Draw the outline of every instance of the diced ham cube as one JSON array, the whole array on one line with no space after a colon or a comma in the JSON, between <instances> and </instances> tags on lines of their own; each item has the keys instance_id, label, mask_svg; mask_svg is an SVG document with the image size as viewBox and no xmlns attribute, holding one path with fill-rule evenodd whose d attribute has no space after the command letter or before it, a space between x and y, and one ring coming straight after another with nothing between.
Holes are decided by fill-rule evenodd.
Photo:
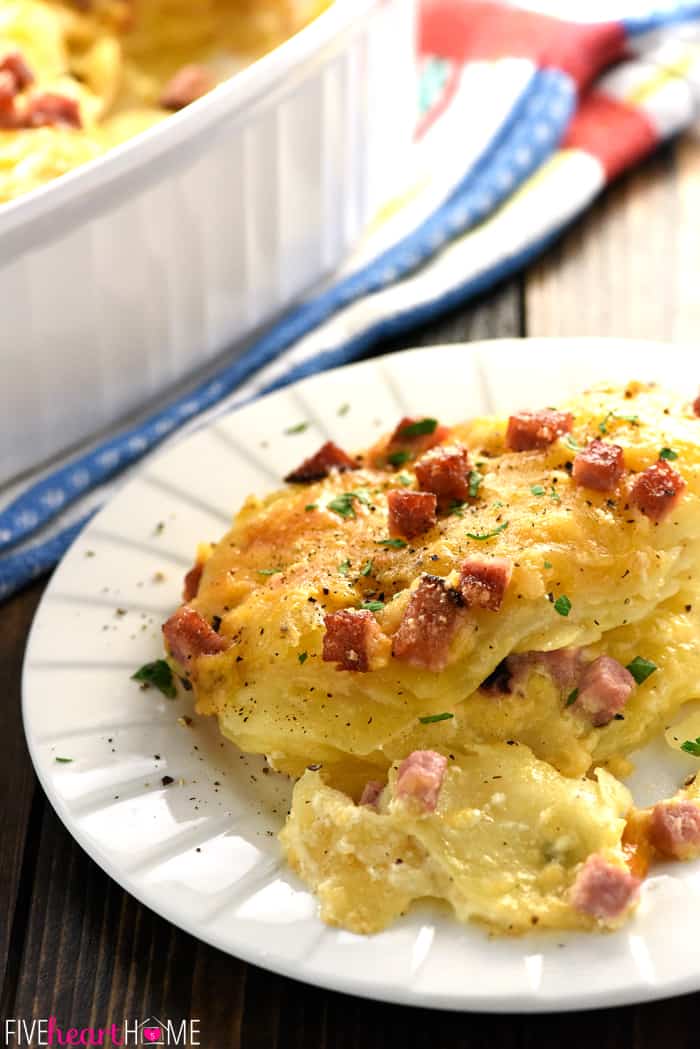
<instances>
[{"instance_id":1,"label":"diced ham cube","mask_svg":"<svg viewBox=\"0 0 700 1049\"><path fill-rule=\"evenodd\" d=\"M631 673L616 660L608 656L600 656L586 667L579 681L578 695L571 707L589 718L594 726L599 727L606 725L623 709L636 686L635 680Z\"/></svg>"},{"instance_id":2,"label":"diced ham cube","mask_svg":"<svg viewBox=\"0 0 700 1049\"><path fill-rule=\"evenodd\" d=\"M284 479L286 483L310 483L327 477L333 468L341 472L356 469L358 464L342 449L332 441L328 441L314 454L302 462L300 466L288 474Z\"/></svg>"},{"instance_id":3,"label":"diced ham cube","mask_svg":"<svg viewBox=\"0 0 700 1049\"><path fill-rule=\"evenodd\" d=\"M197 561L192 568L186 574L184 578L183 593L183 600L187 602L191 601L197 596L204 567L203 562Z\"/></svg>"},{"instance_id":4,"label":"diced ham cube","mask_svg":"<svg viewBox=\"0 0 700 1049\"><path fill-rule=\"evenodd\" d=\"M625 469L623 449L618 445L594 439L586 448L575 456L573 464L572 476L575 483L583 487L602 492L613 492Z\"/></svg>"},{"instance_id":5,"label":"diced ham cube","mask_svg":"<svg viewBox=\"0 0 700 1049\"><path fill-rule=\"evenodd\" d=\"M693 403L693 411L696 416L700 416L700 394Z\"/></svg>"},{"instance_id":6,"label":"diced ham cube","mask_svg":"<svg viewBox=\"0 0 700 1049\"><path fill-rule=\"evenodd\" d=\"M630 495L632 503L646 516L658 523L676 507L687 485L679 473L665 460L661 459L638 475L632 487Z\"/></svg>"},{"instance_id":7,"label":"diced ham cube","mask_svg":"<svg viewBox=\"0 0 700 1049\"><path fill-rule=\"evenodd\" d=\"M524 679L533 667L540 668L547 672L561 691L568 695L578 682L585 665L581 649L577 647L569 647L548 652L533 651L525 653L518 653L508 656L506 662L511 679L511 692L519 683L519 679Z\"/></svg>"},{"instance_id":8,"label":"diced ham cube","mask_svg":"<svg viewBox=\"0 0 700 1049\"><path fill-rule=\"evenodd\" d=\"M228 648L228 642L216 633L199 612L187 606L181 606L166 622L162 628L166 645L173 658L185 669L189 669L188 665L201 656L218 654Z\"/></svg>"},{"instance_id":9,"label":"diced ham cube","mask_svg":"<svg viewBox=\"0 0 700 1049\"><path fill-rule=\"evenodd\" d=\"M506 438L506 446L513 451L540 450L547 448L559 437L571 431L573 424L573 416L567 412L561 412L550 409L537 411L522 411L509 416Z\"/></svg>"},{"instance_id":10,"label":"diced ham cube","mask_svg":"<svg viewBox=\"0 0 700 1049\"><path fill-rule=\"evenodd\" d=\"M640 880L631 874L626 868L612 864L596 853L588 857L577 875L571 890L570 900L574 909L604 923L616 921L636 900L639 892Z\"/></svg>"},{"instance_id":11,"label":"diced ham cube","mask_svg":"<svg viewBox=\"0 0 700 1049\"><path fill-rule=\"evenodd\" d=\"M178 70L166 85L160 96L160 103L164 108L177 111L185 107L204 95L215 86L215 80L211 72L201 65L191 64L185 66Z\"/></svg>"},{"instance_id":12,"label":"diced ham cube","mask_svg":"<svg viewBox=\"0 0 700 1049\"><path fill-rule=\"evenodd\" d=\"M512 694L512 681L513 673L509 667L508 660L504 658L484 680L479 687L480 691L494 697L500 697Z\"/></svg>"},{"instance_id":13,"label":"diced ham cube","mask_svg":"<svg viewBox=\"0 0 700 1049\"><path fill-rule=\"evenodd\" d=\"M700 855L700 807L691 801L683 800L673 800L655 805L652 811L648 831L649 841L655 849L665 857L682 860L689 859Z\"/></svg>"},{"instance_id":14,"label":"diced ham cube","mask_svg":"<svg viewBox=\"0 0 700 1049\"><path fill-rule=\"evenodd\" d=\"M411 753L401 764L398 770L395 792L397 798L416 800L427 813L435 810L447 765L447 757L430 750L419 750Z\"/></svg>"},{"instance_id":15,"label":"diced ham cube","mask_svg":"<svg viewBox=\"0 0 700 1049\"><path fill-rule=\"evenodd\" d=\"M464 446L456 443L437 447L425 453L415 464L414 469L419 484L422 490L435 493L442 508L453 502L463 502L469 497L469 478L471 467L467 450Z\"/></svg>"},{"instance_id":16,"label":"diced ham cube","mask_svg":"<svg viewBox=\"0 0 700 1049\"><path fill-rule=\"evenodd\" d=\"M438 423L429 432L417 433L412 433L411 428L417 426L423 421L418 417L403 417L379 454L375 458L375 465L387 465L399 468L403 463L416 458L429 449L446 439L449 432L449 428Z\"/></svg>"},{"instance_id":17,"label":"diced ham cube","mask_svg":"<svg viewBox=\"0 0 700 1049\"><path fill-rule=\"evenodd\" d=\"M442 670L447 664L450 644L458 625L462 603L461 596L455 591L448 589L443 579L425 574L416 589L412 593L400 624L393 637L392 649L394 657L413 666L435 671Z\"/></svg>"},{"instance_id":18,"label":"diced ham cube","mask_svg":"<svg viewBox=\"0 0 700 1049\"><path fill-rule=\"evenodd\" d=\"M0 74L9 81L11 81L13 88L13 95L19 93L34 82L34 76L31 70L20 51L13 51L6 54L0 61Z\"/></svg>"},{"instance_id":19,"label":"diced ham cube","mask_svg":"<svg viewBox=\"0 0 700 1049\"><path fill-rule=\"evenodd\" d=\"M31 99L22 117L22 126L29 128L35 128L49 126L78 129L82 128L82 121L78 101L72 97L51 93L44 93L35 96Z\"/></svg>"},{"instance_id":20,"label":"diced ham cube","mask_svg":"<svg viewBox=\"0 0 700 1049\"><path fill-rule=\"evenodd\" d=\"M368 610L345 609L334 613L327 614L324 619L325 629L322 657L324 661L338 663L337 670L364 672L371 670L376 658L388 644L386 637L381 630L373 614Z\"/></svg>"},{"instance_id":21,"label":"diced ham cube","mask_svg":"<svg viewBox=\"0 0 700 1049\"><path fill-rule=\"evenodd\" d=\"M370 780L365 784L358 804L362 806L366 806L377 809L379 799L383 791L385 784L376 780Z\"/></svg>"},{"instance_id":22,"label":"diced ham cube","mask_svg":"<svg viewBox=\"0 0 700 1049\"><path fill-rule=\"evenodd\" d=\"M512 564L509 559L497 557L490 559L484 559L473 556L466 559L461 565L459 589L467 607L479 607L498 612L502 604L505 593L512 576Z\"/></svg>"},{"instance_id":23,"label":"diced ham cube","mask_svg":"<svg viewBox=\"0 0 700 1049\"><path fill-rule=\"evenodd\" d=\"M11 73L5 71L0 68L0 112L6 113L12 110L17 91L15 80Z\"/></svg>"},{"instance_id":24,"label":"diced ham cube","mask_svg":"<svg viewBox=\"0 0 700 1049\"><path fill-rule=\"evenodd\" d=\"M411 539L426 532L436 524L437 514L437 499L434 494L427 492L420 492L404 489L397 489L389 492L387 498L389 517L389 531L391 536L400 536Z\"/></svg>"}]
</instances>

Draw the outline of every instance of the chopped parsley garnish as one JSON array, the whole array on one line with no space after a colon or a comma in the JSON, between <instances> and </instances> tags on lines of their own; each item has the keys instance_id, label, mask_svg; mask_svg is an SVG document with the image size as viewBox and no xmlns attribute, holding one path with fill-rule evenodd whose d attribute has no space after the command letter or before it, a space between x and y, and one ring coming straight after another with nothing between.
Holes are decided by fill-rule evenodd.
<instances>
[{"instance_id":1,"label":"chopped parsley garnish","mask_svg":"<svg viewBox=\"0 0 700 1049\"><path fill-rule=\"evenodd\" d=\"M564 442L571 450L578 451L582 449L582 446L577 442L573 436L569 434L564 438Z\"/></svg>"},{"instance_id":2,"label":"chopped parsley garnish","mask_svg":"<svg viewBox=\"0 0 700 1049\"><path fill-rule=\"evenodd\" d=\"M539 484L535 485L531 486L531 493L536 496L543 496L545 493L545 487Z\"/></svg>"},{"instance_id":3,"label":"chopped parsley garnish","mask_svg":"<svg viewBox=\"0 0 700 1049\"><path fill-rule=\"evenodd\" d=\"M371 601L366 601L361 604L361 609L368 610L372 612L377 612L383 610L386 604L382 601L374 600L369 600Z\"/></svg>"},{"instance_id":4,"label":"chopped parsley garnish","mask_svg":"<svg viewBox=\"0 0 700 1049\"><path fill-rule=\"evenodd\" d=\"M165 660L161 659L150 663L145 664L132 675L132 679L137 681L146 686L153 686L168 698L172 699L176 697L176 690L171 669Z\"/></svg>"},{"instance_id":5,"label":"chopped parsley garnish","mask_svg":"<svg viewBox=\"0 0 700 1049\"><path fill-rule=\"evenodd\" d=\"M348 413L350 409L350 405L348 402L344 402L344 403L340 405L337 412L338 416L344 416Z\"/></svg>"},{"instance_id":6,"label":"chopped parsley garnish","mask_svg":"<svg viewBox=\"0 0 700 1049\"><path fill-rule=\"evenodd\" d=\"M492 538L504 531L508 526L510 522L504 522L504 523L492 531L485 533L476 533L468 532L466 533L469 538L479 541L484 541Z\"/></svg>"},{"instance_id":7,"label":"chopped parsley garnish","mask_svg":"<svg viewBox=\"0 0 700 1049\"><path fill-rule=\"evenodd\" d=\"M289 427L283 432L287 435L293 435L302 433L306 431L309 426L309 422L303 421L299 423Z\"/></svg>"},{"instance_id":8,"label":"chopped parsley garnish","mask_svg":"<svg viewBox=\"0 0 700 1049\"><path fill-rule=\"evenodd\" d=\"M554 610L560 615L567 618L572 608L572 604L569 598L565 595L561 595L554 603Z\"/></svg>"},{"instance_id":9,"label":"chopped parsley garnish","mask_svg":"<svg viewBox=\"0 0 700 1049\"><path fill-rule=\"evenodd\" d=\"M574 688L569 694L566 700L565 705L567 707L571 706L575 702L578 697L579 693L579 688Z\"/></svg>"},{"instance_id":10,"label":"chopped parsley garnish","mask_svg":"<svg viewBox=\"0 0 700 1049\"><path fill-rule=\"evenodd\" d=\"M405 540L398 538L390 538L377 541L377 545L384 546L393 549L400 549L404 548L408 545Z\"/></svg>"},{"instance_id":11,"label":"chopped parsley garnish","mask_svg":"<svg viewBox=\"0 0 700 1049\"><path fill-rule=\"evenodd\" d=\"M282 572L282 568L272 568L268 569L264 569L258 570L258 574L265 576L271 576L275 574L278 574Z\"/></svg>"},{"instance_id":12,"label":"chopped parsley garnish","mask_svg":"<svg viewBox=\"0 0 700 1049\"><path fill-rule=\"evenodd\" d=\"M362 568L360 574L361 576L366 577L370 575L373 569L373 563L371 559L369 559Z\"/></svg>"},{"instance_id":13,"label":"chopped parsley garnish","mask_svg":"<svg viewBox=\"0 0 700 1049\"><path fill-rule=\"evenodd\" d=\"M558 503L562 501L554 485L552 485L549 493L552 500Z\"/></svg>"},{"instance_id":14,"label":"chopped parsley garnish","mask_svg":"<svg viewBox=\"0 0 700 1049\"><path fill-rule=\"evenodd\" d=\"M66 757L61 757L57 756L54 760L58 763L72 763L74 759Z\"/></svg>"},{"instance_id":15,"label":"chopped parsley garnish","mask_svg":"<svg viewBox=\"0 0 700 1049\"><path fill-rule=\"evenodd\" d=\"M682 743L680 749L689 754L696 757L700 757L700 736L694 740L687 740Z\"/></svg>"},{"instance_id":16,"label":"chopped parsley garnish","mask_svg":"<svg viewBox=\"0 0 700 1049\"><path fill-rule=\"evenodd\" d=\"M659 458L663 460L667 460L672 461L678 459L678 453L669 447L665 447L660 450L659 454Z\"/></svg>"},{"instance_id":17,"label":"chopped parsley garnish","mask_svg":"<svg viewBox=\"0 0 700 1049\"><path fill-rule=\"evenodd\" d=\"M544 568L548 570L552 568L553 567L552 563L546 560L544 562Z\"/></svg>"},{"instance_id":18,"label":"chopped parsley garnish","mask_svg":"<svg viewBox=\"0 0 700 1049\"><path fill-rule=\"evenodd\" d=\"M308 657L308 653L305 651L298 654L298 659L299 663L303 665L306 661Z\"/></svg>"},{"instance_id":19,"label":"chopped parsley garnish","mask_svg":"<svg viewBox=\"0 0 700 1049\"><path fill-rule=\"evenodd\" d=\"M465 502L461 500L453 500L450 505L449 510L449 514L462 518L464 515L463 509L464 511Z\"/></svg>"},{"instance_id":20,"label":"chopped parsley garnish","mask_svg":"<svg viewBox=\"0 0 700 1049\"><path fill-rule=\"evenodd\" d=\"M438 714L420 717L418 719L421 724L428 724L440 722L454 718L454 713L444 712Z\"/></svg>"},{"instance_id":21,"label":"chopped parsley garnish","mask_svg":"<svg viewBox=\"0 0 700 1049\"><path fill-rule=\"evenodd\" d=\"M437 420L433 418L423 418L404 427L400 432L400 437L407 438L434 433L438 424Z\"/></svg>"},{"instance_id":22,"label":"chopped parsley garnish","mask_svg":"<svg viewBox=\"0 0 700 1049\"><path fill-rule=\"evenodd\" d=\"M410 474L403 473L397 474L396 480L401 484L405 486L409 485L413 483L413 479Z\"/></svg>"},{"instance_id":23,"label":"chopped parsley garnish","mask_svg":"<svg viewBox=\"0 0 700 1049\"><path fill-rule=\"evenodd\" d=\"M398 450L387 455L387 461L392 465L398 467L403 465L411 459L411 455L408 451L402 450Z\"/></svg>"},{"instance_id":24,"label":"chopped parsley garnish","mask_svg":"<svg viewBox=\"0 0 700 1049\"><path fill-rule=\"evenodd\" d=\"M308 504L304 507L306 512L312 511L316 509L318 504L314 503L310 503L312 504Z\"/></svg>"},{"instance_id":25,"label":"chopped parsley garnish","mask_svg":"<svg viewBox=\"0 0 700 1049\"><path fill-rule=\"evenodd\" d=\"M641 684L659 668L655 663L640 656L637 656L628 664L626 669L631 673L638 685Z\"/></svg>"},{"instance_id":26,"label":"chopped parsley garnish","mask_svg":"<svg viewBox=\"0 0 700 1049\"><path fill-rule=\"evenodd\" d=\"M468 479L469 491L469 498L477 498L479 494L479 489L483 479L483 475L477 470L472 470L470 471Z\"/></svg>"},{"instance_id":27,"label":"chopped parsley garnish","mask_svg":"<svg viewBox=\"0 0 700 1049\"><path fill-rule=\"evenodd\" d=\"M598 429L601 434L607 434L608 430L608 425L611 419L627 422L633 425L639 425L639 417L635 415L627 416L618 415L615 411L609 411L601 423L599 424Z\"/></svg>"},{"instance_id":28,"label":"chopped parsley garnish","mask_svg":"<svg viewBox=\"0 0 700 1049\"><path fill-rule=\"evenodd\" d=\"M353 504L355 499L367 506L371 504L367 493L363 491L349 491L340 494L327 504L327 508L344 518L355 518L356 514Z\"/></svg>"},{"instance_id":29,"label":"chopped parsley garnish","mask_svg":"<svg viewBox=\"0 0 700 1049\"><path fill-rule=\"evenodd\" d=\"M338 571L341 575L346 576L350 569L350 562L348 558L338 565Z\"/></svg>"}]
</instances>

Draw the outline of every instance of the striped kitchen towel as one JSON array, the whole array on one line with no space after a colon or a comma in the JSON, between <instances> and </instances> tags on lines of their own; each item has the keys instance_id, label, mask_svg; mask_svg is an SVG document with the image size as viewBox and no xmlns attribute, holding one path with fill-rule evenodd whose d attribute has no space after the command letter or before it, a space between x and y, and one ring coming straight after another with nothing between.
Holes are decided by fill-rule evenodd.
<instances>
[{"instance_id":1,"label":"striped kitchen towel","mask_svg":"<svg viewBox=\"0 0 700 1049\"><path fill-rule=\"evenodd\" d=\"M622 0L533 0L515 5L484 0L423 0L420 31L421 74L416 139L405 180L383 207L347 265L324 290L300 304L222 371L133 424L0 494L0 599L54 566L85 523L141 458L167 439L174 440L218 414L317 371L351 361L384 336L408 330L493 285L535 258L583 211L610 180L694 121L700 84L700 4L667 0L654 6L631 0L624 11Z\"/></svg>"}]
</instances>

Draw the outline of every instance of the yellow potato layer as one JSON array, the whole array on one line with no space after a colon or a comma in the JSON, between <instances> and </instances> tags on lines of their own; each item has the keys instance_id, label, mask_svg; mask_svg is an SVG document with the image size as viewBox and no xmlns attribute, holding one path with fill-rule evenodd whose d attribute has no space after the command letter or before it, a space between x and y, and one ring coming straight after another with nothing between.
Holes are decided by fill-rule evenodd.
<instances>
[{"instance_id":1,"label":"yellow potato layer","mask_svg":"<svg viewBox=\"0 0 700 1049\"><path fill-rule=\"evenodd\" d=\"M453 430L466 442L484 478L477 498L401 550L379 545L388 535L386 494L397 485L396 474L374 469L335 474L317 484L290 486L262 500L251 496L206 564L198 596L191 604L207 619L221 617L220 634L231 642L225 654L199 658L194 681L198 710L218 715L222 732L245 750L267 754L277 767L298 776L310 761L334 765L349 790L372 768L384 768L414 748L519 738L567 774L582 775L594 760L605 761L645 740L672 707L697 694L696 609L691 595L700 545L700 420L664 392L634 386L628 389L590 392L572 404L575 442L583 444L604 425L610 439L624 446L628 469L640 471L655 461L662 447L672 447L679 458L672 463L689 485L675 512L658 525L628 505L629 473L612 498L575 486L566 467L575 453L565 439L543 452L504 452L505 419L482 420ZM386 605L375 617L389 637L396 631L411 594L424 571L450 579L466 555L506 555L513 563L513 577L500 612L469 610L454 640L448 665L439 674L390 659L369 674L340 671L322 660L324 614L380 598ZM568 710L548 679L534 673L527 705L516 698L495 700L476 691L482 682L509 653L568 647L591 646L594 654L655 657L661 669L634 694L630 719L598 730ZM357 491L353 517L342 518L328 506L339 493ZM450 722L422 725L418 719L437 713L455 714ZM568 616L559 615L554 604L562 594L572 603ZM471 539L505 525L505 529L488 540Z\"/></svg>"},{"instance_id":2,"label":"yellow potato layer","mask_svg":"<svg viewBox=\"0 0 700 1049\"><path fill-rule=\"evenodd\" d=\"M511 934L539 928L593 928L597 922L570 907L568 892L581 865L591 853L601 853L610 863L625 865L621 839L632 800L626 789L602 769L594 780L564 778L520 744L476 747L462 754L451 755L435 813L426 813L394 794L396 768L392 768L378 811L354 804L346 795L324 784L321 773L307 771L295 787L291 812L280 838L289 863L318 895L323 920L359 933L379 932L405 911L413 900L430 897L447 900L459 921L477 920Z\"/></svg>"},{"instance_id":3,"label":"yellow potato layer","mask_svg":"<svg viewBox=\"0 0 700 1049\"><path fill-rule=\"evenodd\" d=\"M505 449L506 418L481 418L453 427L445 441L463 441L482 480L465 504L440 513L436 526L408 543L389 545L387 494L393 487L419 488L409 460L396 472L375 465L382 442L357 458L362 468L247 500L224 539L198 552L204 568L197 596L189 603L224 639L227 650L172 667L191 681L198 712L217 716L224 736L298 779L281 842L290 864L318 895L323 920L362 933L380 931L422 897L447 901L459 920L475 919L500 932L518 933L533 928L598 928L598 921L571 905L571 889L583 864L591 855L642 878L656 855L649 834L651 811L634 811L628 790L616 778L630 771L628 756L668 726L684 703L700 697L700 421L689 407L659 388L632 383L627 388L597 388L560 407L574 414L573 432L542 451L512 452ZM462 608L444 669L437 671L407 665L392 655L391 640L424 573L439 576L454 588L466 556L506 557L514 570L500 610ZM536 656L520 662L505 690L489 692L479 687L509 656L577 648L586 664L606 655L626 667L641 659L650 672L608 724L597 727ZM326 614L369 604L384 636L375 665L367 673L340 670L322 658ZM431 750L448 757L447 769L434 813L395 794L399 762L415 750ZM687 485L674 509L659 524L641 514L630 497L637 475L657 461L662 452ZM626 471L613 492L601 494L573 483L572 462L578 450L598 436L623 447ZM367 779L388 780L377 810L356 803ZM612 927L631 911L622 909L605 924ZM694 731L700 718L675 732Z\"/></svg>"}]
</instances>

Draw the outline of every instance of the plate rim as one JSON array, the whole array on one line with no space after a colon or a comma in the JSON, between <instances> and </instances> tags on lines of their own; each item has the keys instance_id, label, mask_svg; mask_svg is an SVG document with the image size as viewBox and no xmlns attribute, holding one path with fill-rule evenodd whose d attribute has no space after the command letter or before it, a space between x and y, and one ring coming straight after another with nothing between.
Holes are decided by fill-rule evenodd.
<instances>
[{"instance_id":1,"label":"plate rim","mask_svg":"<svg viewBox=\"0 0 700 1049\"><path fill-rule=\"evenodd\" d=\"M48 802L69 834L102 871L142 905L201 942L248 963L308 985L369 1000L452 1012L500 1015L562 1013L632 1005L675 997L700 990L700 969L661 985L631 981L624 989L589 991L579 989L551 1001L536 994L498 999L484 994L446 995L399 985L383 986L374 993L370 982L347 972L306 973L297 970L299 963L286 963L251 945L250 941L232 943L236 936L220 937L163 900L158 900L138 885L74 824L68 807L54 791L38 752L39 744L28 727L29 683L32 650L37 626L69 556L116 498L128 490L154 462L160 461L220 422L246 410L252 404L258 405L323 378L360 369L388 360L395 362L440 351L469 353L523 346L537 353L557 343L565 347L607 344L633 353L635 347L668 352L692 352L691 344L651 339L584 336L568 337L546 336L519 337L515 336L453 343L437 343L378 355L316 373L218 415L179 440L175 437L143 459L75 538L54 571L37 606L27 637L21 673L21 712L24 737L35 774ZM322 929L328 928L316 917Z\"/></svg>"}]
</instances>

